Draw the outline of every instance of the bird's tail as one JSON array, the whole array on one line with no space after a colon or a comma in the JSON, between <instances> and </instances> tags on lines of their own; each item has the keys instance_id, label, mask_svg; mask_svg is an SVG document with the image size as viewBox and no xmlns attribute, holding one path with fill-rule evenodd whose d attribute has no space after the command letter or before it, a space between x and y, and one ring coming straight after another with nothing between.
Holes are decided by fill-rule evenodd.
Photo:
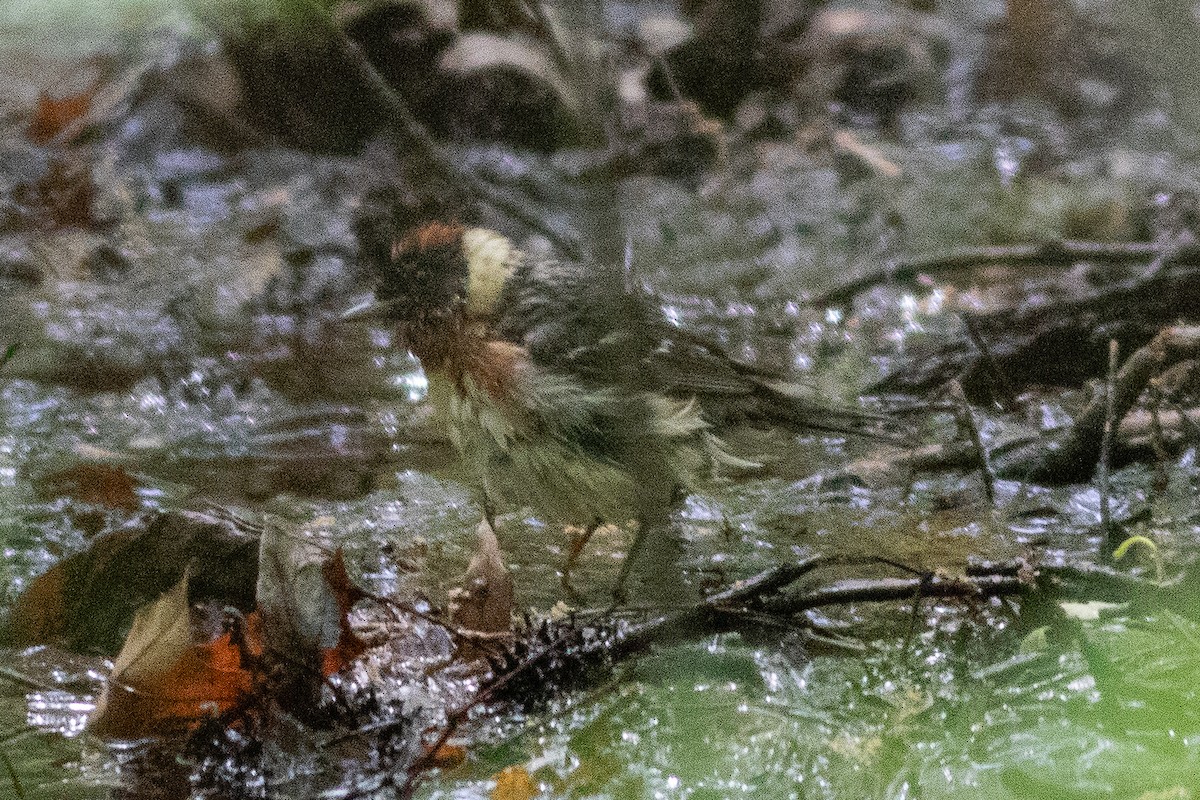
<instances>
[{"instance_id":1,"label":"bird's tail","mask_svg":"<svg viewBox=\"0 0 1200 800\"><path fill-rule=\"evenodd\" d=\"M760 413L771 422L813 431L892 441L904 438L909 432L907 426L899 420L886 414L844 405L833 405L814 398L804 387L791 383L766 379L755 380Z\"/></svg>"}]
</instances>

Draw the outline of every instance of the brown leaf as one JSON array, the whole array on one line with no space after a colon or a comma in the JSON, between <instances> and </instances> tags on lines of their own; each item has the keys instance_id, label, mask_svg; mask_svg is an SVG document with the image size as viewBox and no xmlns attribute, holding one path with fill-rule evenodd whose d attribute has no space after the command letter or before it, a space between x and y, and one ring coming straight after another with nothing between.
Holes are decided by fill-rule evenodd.
<instances>
[{"instance_id":1,"label":"brown leaf","mask_svg":"<svg viewBox=\"0 0 1200 800\"><path fill-rule=\"evenodd\" d=\"M510 766L495 775L496 786L492 790L489 796L491 800L530 800L540 793L537 785L524 767L520 766Z\"/></svg>"},{"instance_id":2,"label":"brown leaf","mask_svg":"<svg viewBox=\"0 0 1200 800\"><path fill-rule=\"evenodd\" d=\"M252 675L243 665L243 653L227 631L213 642L197 643L193 640L186 574L173 588L138 612L96 708L89 721L89 729L98 736L118 738L137 738L190 727L208 716L228 711L248 696L252 686Z\"/></svg>"},{"instance_id":3,"label":"brown leaf","mask_svg":"<svg viewBox=\"0 0 1200 800\"><path fill-rule=\"evenodd\" d=\"M345 568L343 550L339 547L330 559L322 564L322 573L337 603L339 611L339 622L340 630L338 642L334 648L322 650L322 674L327 677L341 671L367 650L367 645L353 631L347 617L355 603L367 596L363 590L352 582Z\"/></svg>"},{"instance_id":4,"label":"brown leaf","mask_svg":"<svg viewBox=\"0 0 1200 800\"><path fill-rule=\"evenodd\" d=\"M90 111L97 86L93 86L81 93L60 98L54 98L43 92L39 94L38 102L31 120L26 130L26 137L35 144L44 145L54 140L70 126L87 115Z\"/></svg>"},{"instance_id":5,"label":"brown leaf","mask_svg":"<svg viewBox=\"0 0 1200 800\"><path fill-rule=\"evenodd\" d=\"M133 513L139 505L136 490L139 484L121 466L102 464L81 463L45 476L39 483L40 493L47 497L68 496L87 503Z\"/></svg>"},{"instance_id":6,"label":"brown leaf","mask_svg":"<svg viewBox=\"0 0 1200 800\"><path fill-rule=\"evenodd\" d=\"M504 563L499 544L494 532L485 520L477 528L477 549L469 565L461 588L453 592L451 614L456 624L470 630L493 632L506 632L512 630L512 617L515 606L515 595L512 577Z\"/></svg>"},{"instance_id":7,"label":"brown leaf","mask_svg":"<svg viewBox=\"0 0 1200 800\"><path fill-rule=\"evenodd\" d=\"M71 570L65 562L60 562L41 575L34 579L14 603L8 619L7 639L12 643L19 645L50 643L62 635L68 627L67 589L71 576Z\"/></svg>"},{"instance_id":8,"label":"brown leaf","mask_svg":"<svg viewBox=\"0 0 1200 800\"><path fill-rule=\"evenodd\" d=\"M133 610L149 602L177 583L186 565L190 564L192 599L209 599L246 610L254 608L257 540L229 521L193 512L155 512L136 517L122 527L93 539L87 550L71 555L31 582L14 603L4 635L9 644L22 645L61 643L78 650L117 652Z\"/></svg>"},{"instance_id":9,"label":"brown leaf","mask_svg":"<svg viewBox=\"0 0 1200 800\"><path fill-rule=\"evenodd\" d=\"M293 667L294 695L301 700L312 693L304 689L315 690L318 683L307 679L330 675L342 670L366 650L366 645L353 633L347 616L354 603L366 596L348 577L340 550L327 559L319 547L301 533L279 520L267 517L260 545L257 597L268 649ZM311 670L311 677L302 674L306 666Z\"/></svg>"}]
</instances>

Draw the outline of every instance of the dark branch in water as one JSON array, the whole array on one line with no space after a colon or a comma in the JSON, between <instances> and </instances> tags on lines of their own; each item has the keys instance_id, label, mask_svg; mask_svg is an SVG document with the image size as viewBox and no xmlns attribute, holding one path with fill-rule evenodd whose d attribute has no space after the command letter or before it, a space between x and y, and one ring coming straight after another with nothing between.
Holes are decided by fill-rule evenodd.
<instances>
[{"instance_id":1,"label":"dark branch in water","mask_svg":"<svg viewBox=\"0 0 1200 800\"><path fill-rule=\"evenodd\" d=\"M1063 437L1043 437L1003 453L992 451L997 475L1006 478L1019 478L1046 483L1062 483L1089 478L1100 462L1107 420L1112 419L1114 429L1132 408L1149 382L1163 367L1200 354L1200 327L1177 326L1164 329L1147 345L1134 352L1115 374L1111 391L1096 395Z\"/></svg>"},{"instance_id":2,"label":"dark branch in water","mask_svg":"<svg viewBox=\"0 0 1200 800\"><path fill-rule=\"evenodd\" d=\"M973 269L990 264L1018 265L1031 263L1068 265L1082 260L1121 263L1151 260L1160 269L1169 263L1200 258L1200 246L1193 242L1094 242L1070 240L1056 240L1044 243L961 248L938 254L919 256L893 263L882 269L843 284L815 297L811 301L814 305L835 306L848 304L860 293L876 286L891 284L912 284L922 275L935 275Z\"/></svg>"},{"instance_id":3,"label":"dark branch in water","mask_svg":"<svg viewBox=\"0 0 1200 800\"><path fill-rule=\"evenodd\" d=\"M1187 573L1165 585L1099 565L1073 566L1040 566L1025 560L973 564L960 574L916 571L885 559L834 558L818 555L799 561L780 565L738 582L677 613L663 615L620 629L609 612L586 612L568 621L529 627L525 635L532 646L512 650L513 658L493 663L493 676L474 697L451 714L435 740L413 764L397 794L410 798L424 772L435 766L438 751L462 728L473 712L488 703L505 702L528 708L539 702L526 691L531 679L541 687L542 700L607 678L616 662L641 655L654 648L731 632L746 632L771 627L811 629L804 612L823 607L880 602L909 603L929 598L957 600L970 604L991 598L1044 594L1056 599L1071 597L1121 602L1147 598L1176 607L1193 595ZM912 573L904 577L845 578L814 586L789 588L823 568L874 563ZM611 635L587 635L604 627ZM585 616L600 621L586 624L578 620Z\"/></svg>"},{"instance_id":4,"label":"dark branch in water","mask_svg":"<svg viewBox=\"0 0 1200 800\"><path fill-rule=\"evenodd\" d=\"M479 691L473 698L454 712L448 715L447 722L440 735L412 765L409 769L404 784L400 787L399 794L400 798L411 798L418 785L421 776L433 766L440 751L468 719L472 711L492 699L510 683L517 680L539 661L551 655L572 636L572 632L567 632L527 657L507 674L502 675Z\"/></svg>"},{"instance_id":5,"label":"dark branch in water","mask_svg":"<svg viewBox=\"0 0 1200 800\"><path fill-rule=\"evenodd\" d=\"M765 610L778 614L794 614L820 607L865 602L908 601L915 596L923 598L951 598L972 599L1020 594L1031 587L1019 577L993 575L985 576L947 576L936 574L917 578L849 579L829 585L787 595L766 605Z\"/></svg>"}]
</instances>

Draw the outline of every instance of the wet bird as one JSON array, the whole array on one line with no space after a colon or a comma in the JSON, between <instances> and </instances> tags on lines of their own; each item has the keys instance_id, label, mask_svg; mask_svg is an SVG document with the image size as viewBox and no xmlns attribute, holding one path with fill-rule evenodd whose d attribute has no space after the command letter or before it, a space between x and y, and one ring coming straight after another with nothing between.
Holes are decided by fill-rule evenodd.
<instances>
[{"instance_id":1,"label":"wet bird","mask_svg":"<svg viewBox=\"0 0 1200 800\"><path fill-rule=\"evenodd\" d=\"M571 570L593 531L603 522L638 521L638 535L624 562L613 594L623 600L626 576L650 537L667 529L670 513L682 498L723 466L755 466L731 454L715 429L740 420L818 431L871 433L880 430L881 418L856 409L832 408L812 400L773 372L735 361L716 346L671 324L648 292L629 288L622 269L529 255L496 231L435 222L419 227L383 248L374 247L378 280L374 299L347 312L347 318L375 317L395 326L401 342L420 360L429 384L429 397L482 494L485 510L531 507L544 522L578 525L561 578L568 590ZM653 566L658 575L667 566L660 547Z\"/></svg>"}]
</instances>

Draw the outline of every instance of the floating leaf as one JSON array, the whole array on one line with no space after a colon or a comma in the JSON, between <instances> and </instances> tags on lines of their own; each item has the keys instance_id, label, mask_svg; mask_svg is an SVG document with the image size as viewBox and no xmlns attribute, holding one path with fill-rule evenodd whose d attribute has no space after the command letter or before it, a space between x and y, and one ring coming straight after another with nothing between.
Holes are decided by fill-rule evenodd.
<instances>
[{"instance_id":1,"label":"floating leaf","mask_svg":"<svg viewBox=\"0 0 1200 800\"><path fill-rule=\"evenodd\" d=\"M89 722L89 729L99 737L134 738L192 726L207 716L228 711L248 696L252 686L252 675L243 666L243 654L228 632L211 642L197 644L193 640L186 574L173 588L138 612L123 647L117 657L105 689Z\"/></svg>"},{"instance_id":2,"label":"floating leaf","mask_svg":"<svg viewBox=\"0 0 1200 800\"><path fill-rule=\"evenodd\" d=\"M193 512L156 512L137 516L119 529L93 539L88 549L70 556L33 581L14 603L4 633L9 643L20 645L63 643L75 649L117 652L134 610L152 600L178 582L186 565L190 564L192 600L208 599L248 611L254 609L254 588L257 575L257 539L228 520Z\"/></svg>"},{"instance_id":3,"label":"floating leaf","mask_svg":"<svg viewBox=\"0 0 1200 800\"><path fill-rule=\"evenodd\" d=\"M1200 722L1200 624L1169 611L1162 611L1152 617L1086 624L1083 652L1101 695L1115 707L1123 708L1124 723L1132 728L1141 725L1152 728L1182 727L1191 729Z\"/></svg>"},{"instance_id":4,"label":"floating leaf","mask_svg":"<svg viewBox=\"0 0 1200 800\"><path fill-rule=\"evenodd\" d=\"M87 503L133 513L139 504L136 492L138 483L119 465L81 463L47 475L41 481L41 493L47 497L68 496Z\"/></svg>"},{"instance_id":5,"label":"floating leaf","mask_svg":"<svg viewBox=\"0 0 1200 800\"><path fill-rule=\"evenodd\" d=\"M322 673L327 677L342 670L366 651L367 646L353 631L349 623L348 615L354 604L365 597L366 593L351 581L345 567L343 552L340 547L322 566L322 573L334 597L338 607L339 636L336 647L322 651Z\"/></svg>"},{"instance_id":6,"label":"floating leaf","mask_svg":"<svg viewBox=\"0 0 1200 800\"><path fill-rule=\"evenodd\" d=\"M491 800L530 800L540 793L537 785L523 766L510 766L495 775L496 784L489 795Z\"/></svg>"},{"instance_id":7,"label":"floating leaf","mask_svg":"<svg viewBox=\"0 0 1200 800\"><path fill-rule=\"evenodd\" d=\"M470 630L493 632L507 632L511 630L515 603L513 580L503 560L499 544L494 532L485 519L477 528L477 549L469 565L461 588L452 591L452 618L457 625Z\"/></svg>"},{"instance_id":8,"label":"floating leaf","mask_svg":"<svg viewBox=\"0 0 1200 800\"><path fill-rule=\"evenodd\" d=\"M278 655L286 655L288 661L298 668L311 664L319 668L320 674L327 676L341 670L367 648L350 628L347 616L354 603L363 597L363 592L349 580L340 550L328 559L319 547L276 519L268 519L265 525L260 548L257 596L268 648Z\"/></svg>"},{"instance_id":9,"label":"floating leaf","mask_svg":"<svg viewBox=\"0 0 1200 800\"><path fill-rule=\"evenodd\" d=\"M1099 620L1103 613L1121 608L1127 604L1114 603L1099 601L1075 602L1065 601L1058 604L1068 617L1080 620L1093 621Z\"/></svg>"},{"instance_id":10,"label":"floating leaf","mask_svg":"<svg viewBox=\"0 0 1200 800\"><path fill-rule=\"evenodd\" d=\"M256 593L267 635L267 645L281 653L303 652L336 647L340 633L339 610L337 600L324 576L322 552L317 546L276 518L267 518L260 544L259 573Z\"/></svg>"},{"instance_id":11,"label":"floating leaf","mask_svg":"<svg viewBox=\"0 0 1200 800\"><path fill-rule=\"evenodd\" d=\"M68 588L73 571L68 563L60 562L35 579L14 603L7 622L6 638L9 642L20 645L49 643L62 636L69 627Z\"/></svg>"}]
</instances>

